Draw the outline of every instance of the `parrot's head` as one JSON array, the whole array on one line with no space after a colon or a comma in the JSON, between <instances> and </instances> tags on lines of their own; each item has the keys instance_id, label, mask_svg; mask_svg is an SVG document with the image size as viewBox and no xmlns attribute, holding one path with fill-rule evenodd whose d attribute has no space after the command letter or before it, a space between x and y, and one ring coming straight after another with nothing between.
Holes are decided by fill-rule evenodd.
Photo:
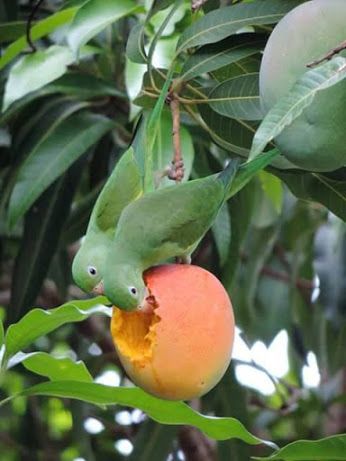
<instances>
[{"instance_id":1,"label":"parrot's head","mask_svg":"<svg viewBox=\"0 0 346 461\"><path fill-rule=\"evenodd\" d=\"M146 297L147 291L142 275L142 271L136 269L134 266L125 264L118 264L117 266L112 268L112 271L107 271L104 275L104 292L108 299L117 307L124 310L129 311L140 309L143 301Z\"/></svg>"},{"instance_id":2,"label":"parrot's head","mask_svg":"<svg viewBox=\"0 0 346 461\"><path fill-rule=\"evenodd\" d=\"M90 293L94 291L95 287L100 286L103 276L105 261L107 254L108 246L101 244L99 244L93 240L85 240L74 258L72 266L72 274L75 282L83 291Z\"/></svg>"}]
</instances>

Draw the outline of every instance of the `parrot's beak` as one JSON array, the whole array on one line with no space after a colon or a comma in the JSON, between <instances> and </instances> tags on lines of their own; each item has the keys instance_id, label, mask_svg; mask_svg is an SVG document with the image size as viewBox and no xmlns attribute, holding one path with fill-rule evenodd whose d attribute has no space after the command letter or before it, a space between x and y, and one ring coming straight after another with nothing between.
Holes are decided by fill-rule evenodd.
<instances>
[{"instance_id":1,"label":"parrot's beak","mask_svg":"<svg viewBox=\"0 0 346 461\"><path fill-rule=\"evenodd\" d=\"M97 295L104 295L104 288L103 281L101 281L93 288L92 292Z\"/></svg>"},{"instance_id":2,"label":"parrot's beak","mask_svg":"<svg viewBox=\"0 0 346 461\"><path fill-rule=\"evenodd\" d=\"M143 300L138 307L138 310L140 310L140 312L147 314L152 313L155 307L155 300L153 296L149 293L148 289L146 289L146 292L144 297Z\"/></svg>"}]
</instances>

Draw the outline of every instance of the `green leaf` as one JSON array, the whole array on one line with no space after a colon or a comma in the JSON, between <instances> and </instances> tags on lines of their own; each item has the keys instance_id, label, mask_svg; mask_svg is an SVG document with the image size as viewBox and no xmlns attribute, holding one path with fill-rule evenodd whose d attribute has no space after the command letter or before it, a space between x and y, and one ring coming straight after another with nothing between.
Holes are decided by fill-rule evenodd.
<instances>
[{"instance_id":1,"label":"green leaf","mask_svg":"<svg viewBox=\"0 0 346 461\"><path fill-rule=\"evenodd\" d=\"M9 326L5 338L5 342L6 350L5 355L7 359L11 357L18 352L24 349L34 342L38 338L55 330L66 323L79 322L84 320L95 313L109 314L110 309L101 304L107 302L107 299L103 297L98 297L89 300L81 301L71 301L55 309L47 310L36 308L30 311L16 323Z\"/></svg>"},{"instance_id":2,"label":"green leaf","mask_svg":"<svg viewBox=\"0 0 346 461\"><path fill-rule=\"evenodd\" d=\"M67 66L74 61L73 55L68 48L54 45L42 51L38 51L23 57L11 68L5 90L3 105L3 112L15 101L29 93L39 89L47 84L63 75L67 71Z\"/></svg>"},{"instance_id":3,"label":"green leaf","mask_svg":"<svg viewBox=\"0 0 346 461\"><path fill-rule=\"evenodd\" d=\"M338 83L346 77L346 59L339 56L327 62L318 67L309 70L300 77L289 92L279 100L265 116L254 137L249 159L252 159L261 153L267 144L282 132L286 126L290 125L298 116L302 114L303 110L311 104L318 91L328 88Z\"/></svg>"},{"instance_id":4,"label":"green leaf","mask_svg":"<svg viewBox=\"0 0 346 461\"><path fill-rule=\"evenodd\" d=\"M74 54L77 54L81 46L82 46L108 26L118 20L124 17L138 12L142 10L142 7L137 6L132 0L122 0L121 2L112 0L89 0L80 8L75 16L68 33L67 40L70 47Z\"/></svg>"},{"instance_id":5,"label":"green leaf","mask_svg":"<svg viewBox=\"0 0 346 461\"><path fill-rule=\"evenodd\" d=\"M277 22L289 11L301 2L297 0L263 0L250 3L238 4L218 9L207 14L199 20L195 22L182 33L177 45L177 55L188 48L199 46L209 43L214 43L234 34L241 29L247 26L256 25L273 24Z\"/></svg>"},{"instance_id":6,"label":"green leaf","mask_svg":"<svg viewBox=\"0 0 346 461\"><path fill-rule=\"evenodd\" d=\"M74 8L69 8L56 13L41 21L32 27L31 32L31 36L34 41L45 36L49 34L59 27L64 25L71 21L78 9L77 7L72 7ZM6 50L0 59L0 70L11 61L20 53L27 47L27 40L25 35L8 46Z\"/></svg>"},{"instance_id":7,"label":"green leaf","mask_svg":"<svg viewBox=\"0 0 346 461\"><path fill-rule=\"evenodd\" d=\"M259 171L259 177L262 187L262 188L267 196L272 202L277 212L280 213L282 208L283 200L283 190L281 181L276 177L264 171Z\"/></svg>"},{"instance_id":8,"label":"green leaf","mask_svg":"<svg viewBox=\"0 0 346 461\"><path fill-rule=\"evenodd\" d=\"M224 116L244 120L259 120L263 118L263 116L260 104L259 89L259 74L255 73L253 74L247 74L235 77L229 80L227 80L214 87L208 96L208 103L213 110Z\"/></svg>"},{"instance_id":9,"label":"green leaf","mask_svg":"<svg viewBox=\"0 0 346 461\"><path fill-rule=\"evenodd\" d=\"M16 22L12 22L4 23L0 24L0 43L5 43L10 42L15 40L24 34L26 30L26 22L20 21L14 21Z\"/></svg>"},{"instance_id":10,"label":"green leaf","mask_svg":"<svg viewBox=\"0 0 346 461\"><path fill-rule=\"evenodd\" d=\"M212 227L212 231L214 236L216 247L219 255L220 265L222 266L226 263L228 254L228 250L230 245L231 239L231 221L229 212L228 208L225 203L221 208L214 222Z\"/></svg>"},{"instance_id":11,"label":"green leaf","mask_svg":"<svg viewBox=\"0 0 346 461\"><path fill-rule=\"evenodd\" d=\"M46 191L35 203L25 217L24 232L16 259L12 279L10 308L8 314L9 323L15 322L29 310L35 301L40 290L50 264L58 246L61 231L69 213L74 194L81 175L81 165L77 162L69 171Z\"/></svg>"},{"instance_id":12,"label":"green leaf","mask_svg":"<svg viewBox=\"0 0 346 461\"><path fill-rule=\"evenodd\" d=\"M241 34L241 35L229 38L219 43L205 46L197 50L195 53L188 57L183 66L179 80L187 81L208 72L215 70L249 56L255 54L261 50L264 42L262 38L255 34Z\"/></svg>"},{"instance_id":13,"label":"green leaf","mask_svg":"<svg viewBox=\"0 0 346 461\"><path fill-rule=\"evenodd\" d=\"M129 59L130 60L135 63L144 64L147 62L147 58L144 46L144 25L140 23L131 29L127 43L126 48L126 54Z\"/></svg>"},{"instance_id":14,"label":"green leaf","mask_svg":"<svg viewBox=\"0 0 346 461\"><path fill-rule=\"evenodd\" d=\"M339 434L315 441L307 440L302 440L293 442L282 448L272 455L267 457L254 457L254 459L262 460L299 461L335 461L340 460L344 461L346 458L346 434Z\"/></svg>"},{"instance_id":15,"label":"green leaf","mask_svg":"<svg viewBox=\"0 0 346 461\"><path fill-rule=\"evenodd\" d=\"M5 336L3 323L1 317L0 320L0 349L1 347L2 346L4 342L4 338ZM1 358L0 361L1 363Z\"/></svg>"},{"instance_id":16,"label":"green leaf","mask_svg":"<svg viewBox=\"0 0 346 461\"><path fill-rule=\"evenodd\" d=\"M48 186L108 131L114 126L114 122L102 116L89 113L80 113L62 121L49 135L39 140L21 166L18 173L17 180L11 196L9 207L9 222L11 226L24 214L33 203Z\"/></svg>"},{"instance_id":17,"label":"green leaf","mask_svg":"<svg viewBox=\"0 0 346 461\"><path fill-rule=\"evenodd\" d=\"M284 181L294 195L301 199L317 202L321 203L323 205L337 216L346 221L346 183L344 180L340 181L332 178L325 174L316 173L300 172L296 171L294 172L273 170L273 174L274 174Z\"/></svg>"},{"instance_id":18,"label":"green leaf","mask_svg":"<svg viewBox=\"0 0 346 461\"><path fill-rule=\"evenodd\" d=\"M253 445L263 443L271 444L260 439L250 434L240 422L234 418L219 418L212 416L205 416L195 411L183 402L177 402L159 399L148 394L138 388L114 387L100 384L69 381L57 381L53 382L45 382L24 390L20 395L28 396L33 395L41 395L54 396L64 398L70 398L80 400L94 404L109 405L113 405L118 404L140 409L148 414L149 417L160 423L165 424L176 425L185 424L195 426L211 438L218 440L225 440L231 438L238 438L249 444Z\"/></svg>"},{"instance_id":19,"label":"green leaf","mask_svg":"<svg viewBox=\"0 0 346 461\"><path fill-rule=\"evenodd\" d=\"M58 358L44 352L33 352L35 353L24 354L23 360L20 361L24 367L30 371L39 375L47 377L51 381L58 381L62 379L68 380L88 382L92 382L93 379L85 365L84 362L80 361L75 362L70 358Z\"/></svg>"}]
</instances>

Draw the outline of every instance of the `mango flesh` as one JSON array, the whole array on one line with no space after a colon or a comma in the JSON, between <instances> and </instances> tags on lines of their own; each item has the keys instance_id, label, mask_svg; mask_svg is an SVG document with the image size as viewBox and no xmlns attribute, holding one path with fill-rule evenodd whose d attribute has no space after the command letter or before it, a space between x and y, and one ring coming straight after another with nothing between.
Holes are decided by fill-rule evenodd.
<instances>
[{"instance_id":1,"label":"mango flesh","mask_svg":"<svg viewBox=\"0 0 346 461\"><path fill-rule=\"evenodd\" d=\"M155 297L155 308L152 313L127 312L114 308L111 326L111 332L119 357L130 379L149 393L162 398L172 400L188 400L205 394L222 378L230 362L234 337L234 317L231 303L227 293L222 285L214 275L197 266L172 264L153 268L146 272L145 279L151 295Z\"/></svg>"},{"instance_id":2,"label":"mango flesh","mask_svg":"<svg viewBox=\"0 0 346 461\"><path fill-rule=\"evenodd\" d=\"M307 64L322 57L346 39L346 0L313 0L302 4L291 11L277 24L268 41L264 51L260 72L260 95L263 108L265 113L289 90L300 76L308 70ZM346 165L346 144L345 140L346 124L345 110L346 104L346 79L332 87L317 93L313 102L302 114L275 139L277 145L284 156L298 167L312 171L331 171Z\"/></svg>"}]
</instances>

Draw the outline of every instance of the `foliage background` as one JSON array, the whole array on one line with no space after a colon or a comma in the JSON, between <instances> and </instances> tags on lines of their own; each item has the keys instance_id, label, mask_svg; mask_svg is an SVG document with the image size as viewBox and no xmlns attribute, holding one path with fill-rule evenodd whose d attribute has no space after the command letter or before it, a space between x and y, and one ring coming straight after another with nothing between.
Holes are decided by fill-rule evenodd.
<instances>
[{"instance_id":1,"label":"foliage background","mask_svg":"<svg viewBox=\"0 0 346 461\"><path fill-rule=\"evenodd\" d=\"M25 40L15 46L9 44L23 36L35 2L4 0L0 5L1 87L4 109L0 117L0 298L1 314L5 327L19 320L34 306L49 308L63 304L66 300L86 298L71 280L71 261L84 234L94 202L115 163L131 141L140 149L140 112L148 113L159 95L164 76L175 53L177 43L206 12L218 11L221 2L209 0L199 12L192 14L189 2L155 1L150 9L149 2L119 0L113 16L100 14L102 0L90 0L91 8L80 20L96 30L80 44L80 34L69 28L74 16L84 1L42 1L34 16L32 34L37 52L32 54ZM194 405L204 413L238 418L253 434L282 446L297 439L316 439L345 431L346 417L344 408L346 379L345 358L345 259L346 169L324 174L309 173L293 168L282 160L263 171L228 202L192 259L218 276L231 294L239 329L250 348L258 339L269 345L283 328L288 333L289 372L280 379L263 370L275 385L275 392L267 396L238 382L234 373L241 361L235 360L218 386ZM67 399L35 396L18 398L0 409L0 451L2 460L85 460L126 459L120 440L130 440L134 448L129 460L154 460L179 459L198 460L242 460L271 453L264 445L251 447L239 441L214 442L193 427L161 425L147 418L144 413L119 406L103 407ZM194 179L220 170L226 159L238 155L247 157L261 115L258 103L258 74L262 50L275 21L259 24L250 20L242 37L219 32L214 44L198 49L203 43L194 43L196 54L182 53L176 77L186 81L181 88L183 150L188 171ZM129 386L117 359L109 332L109 318L92 315L82 323L69 323L28 345L26 352L36 351L83 360L92 376ZM0 379L2 398L9 396L42 381L42 370L28 364L9 369ZM157 171L165 167L171 156L171 117L167 108L160 122L155 161ZM310 351L316 355L321 379L317 388L306 388L301 375ZM280 7L286 11L303 2L261 0L236 2L222 1L221 6L244 3L265 9ZM176 10L164 32L159 29L172 4ZM157 47L148 49L149 75L142 40ZM88 41L76 60L75 51ZM261 364L250 362L251 366L263 371ZM97 19L104 25L96 32ZM209 19L214 25L222 18Z\"/></svg>"}]
</instances>

